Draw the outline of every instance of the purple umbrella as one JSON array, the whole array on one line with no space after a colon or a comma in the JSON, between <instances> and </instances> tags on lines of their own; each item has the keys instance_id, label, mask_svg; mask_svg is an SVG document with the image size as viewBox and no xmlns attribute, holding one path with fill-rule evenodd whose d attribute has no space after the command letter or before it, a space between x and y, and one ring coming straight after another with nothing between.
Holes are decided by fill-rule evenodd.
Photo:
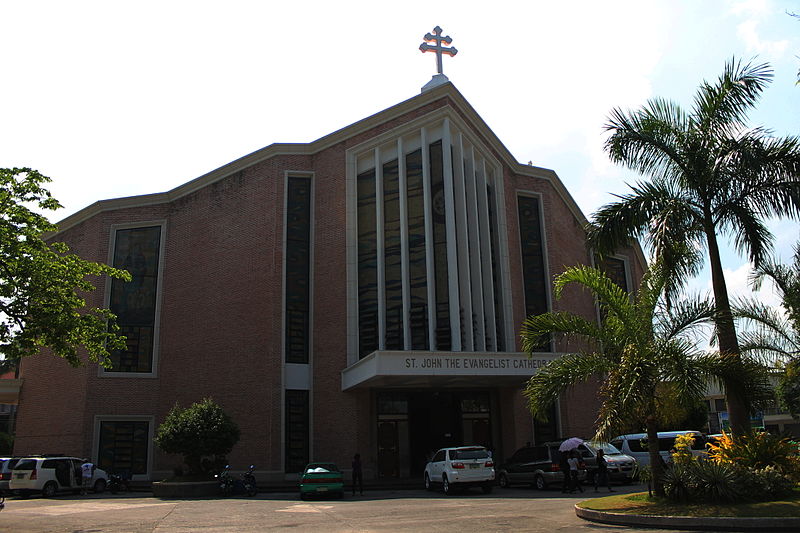
<instances>
[{"instance_id":1,"label":"purple umbrella","mask_svg":"<svg viewBox=\"0 0 800 533\"><path fill-rule=\"evenodd\" d=\"M562 442L558 450L561 452L569 451L577 448L581 444L583 444L583 440L577 437L572 437Z\"/></svg>"}]
</instances>

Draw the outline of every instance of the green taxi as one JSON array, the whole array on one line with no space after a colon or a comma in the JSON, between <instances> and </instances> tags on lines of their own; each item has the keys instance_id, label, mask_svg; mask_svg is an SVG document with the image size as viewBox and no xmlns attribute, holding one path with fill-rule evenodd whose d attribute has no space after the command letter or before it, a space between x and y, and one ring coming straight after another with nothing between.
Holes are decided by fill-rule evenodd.
<instances>
[{"instance_id":1,"label":"green taxi","mask_svg":"<svg viewBox=\"0 0 800 533\"><path fill-rule=\"evenodd\" d=\"M310 496L325 496L329 495L338 498L342 498L344 493L344 484L343 475L335 463L319 463L311 463L307 465L301 475L300 482L300 497L304 500Z\"/></svg>"}]
</instances>

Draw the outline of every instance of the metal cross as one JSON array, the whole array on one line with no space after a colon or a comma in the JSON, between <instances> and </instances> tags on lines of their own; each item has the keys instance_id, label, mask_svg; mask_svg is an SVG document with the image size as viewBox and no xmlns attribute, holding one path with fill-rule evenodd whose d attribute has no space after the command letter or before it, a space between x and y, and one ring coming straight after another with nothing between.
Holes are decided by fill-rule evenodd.
<instances>
[{"instance_id":1,"label":"metal cross","mask_svg":"<svg viewBox=\"0 0 800 533\"><path fill-rule=\"evenodd\" d=\"M441 37L442 29L437 25L433 30L434 34L428 33L424 36L425 42L420 45L419 49L423 52L435 52L437 57L437 70L438 74L443 74L442 61L442 54L450 55L451 57L456 55L458 51L455 47L445 48L442 43L449 45L453 40L448 36ZM427 42L435 42L435 45L430 45Z\"/></svg>"}]
</instances>

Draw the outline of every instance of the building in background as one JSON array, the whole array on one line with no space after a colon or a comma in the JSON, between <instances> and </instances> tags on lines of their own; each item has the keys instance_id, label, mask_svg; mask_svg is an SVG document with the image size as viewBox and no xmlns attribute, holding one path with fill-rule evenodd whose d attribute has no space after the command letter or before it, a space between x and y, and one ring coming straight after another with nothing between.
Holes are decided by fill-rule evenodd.
<instances>
[{"instance_id":1,"label":"building in background","mask_svg":"<svg viewBox=\"0 0 800 533\"><path fill-rule=\"evenodd\" d=\"M547 342L531 357L519 351L519 328L526 315L561 309L597 318L591 295L570 289L556 302L551 297L551 279L569 266L594 262L584 238L586 219L554 171L518 163L452 83L440 80L418 95L308 144L273 144L165 193L100 201L61 221L57 237L87 260L106 262L132 272L132 282L102 281L88 303L113 309L128 340L126 351L115 354L110 370L91 364L75 369L55 357L34 356L23 361L15 454L58 452L89 457L103 469L131 471L137 479L155 479L171 472L181 459L160 453L152 444L153 432L176 402L183 406L211 396L241 427L241 439L228 458L235 469L254 463L263 482L292 480L308 460L330 460L346 466L355 452L362 454L366 478L418 478L430 453L443 446L473 444L489 446L500 459L522 445L565 436L592 434L598 403L594 384L575 388L560 401L548 423L533 422L521 391L527 379L565 348ZM637 286L645 261L637 246L602 265L625 289Z\"/></svg>"}]
</instances>

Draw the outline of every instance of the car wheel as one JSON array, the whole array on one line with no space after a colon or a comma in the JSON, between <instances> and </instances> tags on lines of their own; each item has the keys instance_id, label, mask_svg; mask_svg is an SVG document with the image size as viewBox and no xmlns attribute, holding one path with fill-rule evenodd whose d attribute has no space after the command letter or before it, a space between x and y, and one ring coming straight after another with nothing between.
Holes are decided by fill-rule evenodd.
<instances>
[{"instance_id":1,"label":"car wheel","mask_svg":"<svg viewBox=\"0 0 800 533\"><path fill-rule=\"evenodd\" d=\"M48 481L44 486L42 490L42 496L46 498L50 498L56 495L58 486L55 481Z\"/></svg>"},{"instance_id":2,"label":"car wheel","mask_svg":"<svg viewBox=\"0 0 800 533\"><path fill-rule=\"evenodd\" d=\"M443 492L447 495L450 495L452 492L452 488L450 484L446 475L444 475L442 479L443 488Z\"/></svg>"},{"instance_id":3,"label":"car wheel","mask_svg":"<svg viewBox=\"0 0 800 533\"><path fill-rule=\"evenodd\" d=\"M106 487L107 484L105 480L101 479L100 479L95 482L94 487L94 492L97 494L103 493L105 491Z\"/></svg>"},{"instance_id":4,"label":"car wheel","mask_svg":"<svg viewBox=\"0 0 800 533\"><path fill-rule=\"evenodd\" d=\"M482 490L484 494L489 494L492 492L493 488L492 484L490 483L484 483L486 484L482 485Z\"/></svg>"},{"instance_id":5,"label":"car wheel","mask_svg":"<svg viewBox=\"0 0 800 533\"><path fill-rule=\"evenodd\" d=\"M537 475L534 479L534 485L537 490L544 490L547 488L547 484L544 479L542 475Z\"/></svg>"},{"instance_id":6,"label":"car wheel","mask_svg":"<svg viewBox=\"0 0 800 533\"><path fill-rule=\"evenodd\" d=\"M426 490L431 491L432 489L432 484L429 476L427 472L426 472L424 476L424 480L425 488Z\"/></svg>"},{"instance_id":7,"label":"car wheel","mask_svg":"<svg viewBox=\"0 0 800 533\"><path fill-rule=\"evenodd\" d=\"M509 482L506 474L501 474L499 477L499 484L501 488L508 488L509 484Z\"/></svg>"}]
</instances>

